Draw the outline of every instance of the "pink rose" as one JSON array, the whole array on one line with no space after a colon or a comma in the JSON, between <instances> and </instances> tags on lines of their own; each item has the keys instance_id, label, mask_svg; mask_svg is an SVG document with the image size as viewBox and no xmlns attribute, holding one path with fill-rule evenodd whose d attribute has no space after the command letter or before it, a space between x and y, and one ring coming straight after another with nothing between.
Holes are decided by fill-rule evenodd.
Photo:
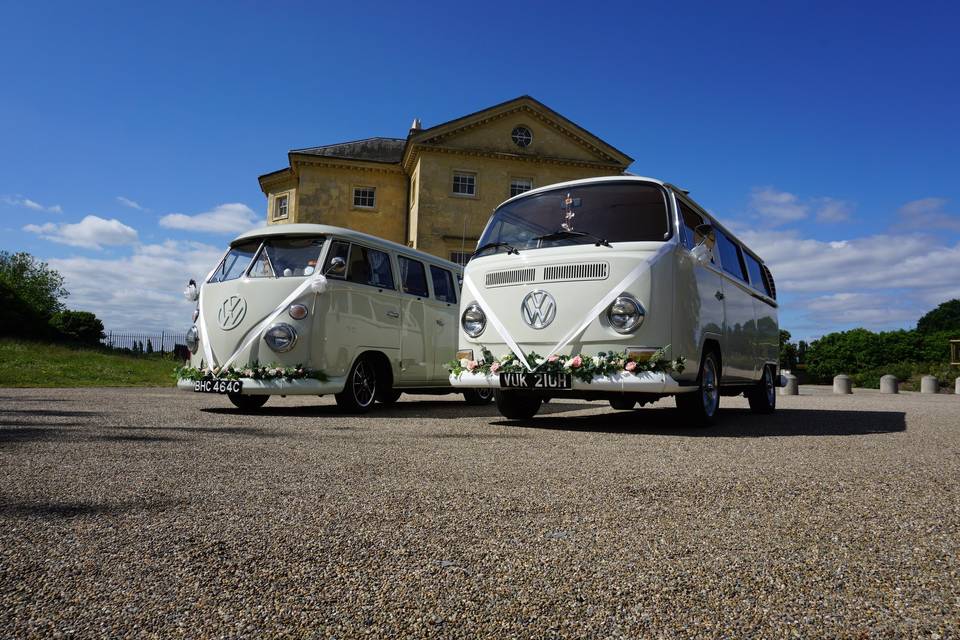
<instances>
[{"instance_id":1,"label":"pink rose","mask_svg":"<svg viewBox=\"0 0 960 640\"><path fill-rule=\"evenodd\" d=\"M551 355L547 360L547 362L553 363L557 361L559 359L558 356L554 355Z\"/></svg>"},{"instance_id":2,"label":"pink rose","mask_svg":"<svg viewBox=\"0 0 960 640\"><path fill-rule=\"evenodd\" d=\"M469 360L466 367L468 371L473 371L477 368L478 364L475 360Z\"/></svg>"},{"instance_id":3,"label":"pink rose","mask_svg":"<svg viewBox=\"0 0 960 640\"><path fill-rule=\"evenodd\" d=\"M633 372L636 368L636 362L632 361L628 361L625 366L625 370L629 372Z\"/></svg>"},{"instance_id":4,"label":"pink rose","mask_svg":"<svg viewBox=\"0 0 960 640\"><path fill-rule=\"evenodd\" d=\"M500 363L495 361L496 362L493 362L490 368L491 372L491 373L495 374L499 371L500 367Z\"/></svg>"},{"instance_id":5,"label":"pink rose","mask_svg":"<svg viewBox=\"0 0 960 640\"><path fill-rule=\"evenodd\" d=\"M575 369L581 367L583 363L582 357L578 355L571 359L569 363L570 368Z\"/></svg>"}]
</instances>

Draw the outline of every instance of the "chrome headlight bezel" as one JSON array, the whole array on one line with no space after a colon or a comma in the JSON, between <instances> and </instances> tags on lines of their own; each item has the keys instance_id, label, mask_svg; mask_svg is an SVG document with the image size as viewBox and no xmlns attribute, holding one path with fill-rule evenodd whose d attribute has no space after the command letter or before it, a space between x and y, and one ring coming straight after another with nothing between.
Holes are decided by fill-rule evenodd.
<instances>
[{"instance_id":1,"label":"chrome headlight bezel","mask_svg":"<svg viewBox=\"0 0 960 640\"><path fill-rule=\"evenodd\" d=\"M472 338L475 338L481 335L485 329L487 321L485 313L477 302L471 302L464 310L461 316L461 326L466 335Z\"/></svg>"},{"instance_id":2,"label":"chrome headlight bezel","mask_svg":"<svg viewBox=\"0 0 960 640\"><path fill-rule=\"evenodd\" d=\"M298 338L298 334L295 328L289 324L285 323L275 323L264 332L263 338L267 345L274 351L278 353L283 353L288 352L293 349L297 342Z\"/></svg>"},{"instance_id":3,"label":"chrome headlight bezel","mask_svg":"<svg viewBox=\"0 0 960 640\"><path fill-rule=\"evenodd\" d=\"M188 349L193 354L197 353L199 346L199 331L197 326L193 325L187 332L185 338L185 342Z\"/></svg>"},{"instance_id":4,"label":"chrome headlight bezel","mask_svg":"<svg viewBox=\"0 0 960 640\"><path fill-rule=\"evenodd\" d=\"M627 293L623 293L611 303L607 310L607 319L612 329L618 333L624 335L635 332L643 323L646 311L637 298Z\"/></svg>"}]
</instances>

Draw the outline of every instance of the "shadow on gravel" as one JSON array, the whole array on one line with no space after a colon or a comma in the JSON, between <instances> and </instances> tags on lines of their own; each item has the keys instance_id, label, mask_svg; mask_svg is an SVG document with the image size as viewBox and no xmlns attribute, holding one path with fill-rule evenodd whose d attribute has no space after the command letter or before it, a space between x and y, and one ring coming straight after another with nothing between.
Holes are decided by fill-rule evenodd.
<instances>
[{"instance_id":1,"label":"shadow on gravel","mask_svg":"<svg viewBox=\"0 0 960 640\"><path fill-rule=\"evenodd\" d=\"M113 430L150 432L155 431L169 431L187 434L237 435L267 438L278 437L282 434L257 427L203 427L199 426L193 427L165 427L161 426L141 427L122 427L112 427ZM115 436L117 440L140 438L140 436ZM179 438L165 437L161 436L157 438L172 440L179 440ZM145 438L149 438L150 436L141 436Z\"/></svg>"},{"instance_id":2,"label":"shadow on gravel","mask_svg":"<svg viewBox=\"0 0 960 640\"><path fill-rule=\"evenodd\" d=\"M76 411L70 410L46 409L0 409L0 420L4 420L3 415L22 416L66 417L96 417L104 415L101 412L80 410Z\"/></svg>"},{"instance_id":3,"label":"shadow on gravel","mask_svg":"<svg viewBox=\"0 0 960 640\"><path fill-rule=\"evenodd\" d=\"M494 404L471 406L463 402L438 400L434 401L405 402L401 401L389 406L377 405L367 414L345 414L335 405L280 406L272 407L268 405L253 412L247 412L232 408L204 408L199 410L206 413L228 415L276 416L291 417L347 417L353 420L379 420L385 418L425 418L436 419L493 418L501 416ZM547 415L593 408L597 406L584 403L550 403L542 407L541 414Z\"/></svg>"},{"instance_id":4,"label":"shadow on gravel","mask_svg":"<svg viewBox=\"0 0 960 640\"><path fill-rule=\"evenodd\" d=\"M185 439L168 436L156 435L158 436L144 435L139 435L131 434L129 435L104 435L96 436L95 439L108 442L173 442L182 441Z\"/></svg>"},{"instance_id":5,"label":"shadow on gravel","mask_svg":"<svg viewBox=\"0 0 960 640\"><path fill-rule=\"evenodd\" d=\"M61 439L64 435L77 430L67 427L82 426L78 423L63 423L48 425L41 424L34 422L5 422L0 427L0 446L6 444ZM20 423L24 426L15 426Z\"/></svg>"},{"instance_id":6,"label":"shadow on gravel","mask_svg":"<svg viewBox=\"0 0 960 640\"><path fill-rule=\"evenodd\" d=\"M491 423L497 425L569 431L630 434L668 435L692 437L724 437L855 436L902 432L906 430L905 412L791 409L778 409L773 415L758 415L742 409L720 410L716 426L703 428L685 426L678 412L671 408L659 409L646 409L552 419L548 416L522 421L499 421Z\"/></svg>"},{"instance_id":7,"label":"shadow on gravel","mask_svg":"<svg viewBox=\"0 0 960 640\"><path fill-rule=\"evenodd\" d=\"M52 519L77 517L82 516L118 516L127 513L143 511L161 511L185 504L183 501L163 501L136 500L113 504L108 504L78 501L50 502L24 502L0 503L0 518L9 517Z\"/></svg>"}]
</instances>

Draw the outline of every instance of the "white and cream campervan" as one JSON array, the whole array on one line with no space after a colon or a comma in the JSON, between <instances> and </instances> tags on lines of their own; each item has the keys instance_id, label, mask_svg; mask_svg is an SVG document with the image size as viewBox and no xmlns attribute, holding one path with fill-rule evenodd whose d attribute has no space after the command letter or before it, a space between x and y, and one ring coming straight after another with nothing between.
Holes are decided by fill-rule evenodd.
<instances>
[{"instance_id":1,"label":"white and cream campervan","mask_svg":"<svg viewBox=\"0 0 960 640\"><path fill-rule=\"evenodd\" d=\"M689 423L708 424L714 420L721 395L745 394L754 412L774 411L778 376L778 318L774 278L761 259L677 187L654 179L619 175L560 183L529 191L504 202L492 215L465 270L460 312L460 350L451 366L451 383L461 389L494 389L499 410L507 418L532 418L544 399L566 397L608 401L616 409L628 409L671 394Z\"/></svg>"},{"instance_id":2,"label":"white and cream campervan","mask_svg":"<svg viewBox=\"0 0 960 640\"><path fill-rule=\"evenodd\" d=\"M482 389L455 389L449 385L447 363L456 351L460 267L452 262L359 232L324 225L290 224L257 229L238 236L215 268L198 288L192 281L185 294L198 302L187 338L191 359L180 371L178 387L188 391L226 394L236 407L253 410L262 406L270 395L335 395L339 407L350 412L367 412L375 402L392 403L403 393L463 393L468 404L488 403L493 392Z\"/></svg>"}]
</instances>

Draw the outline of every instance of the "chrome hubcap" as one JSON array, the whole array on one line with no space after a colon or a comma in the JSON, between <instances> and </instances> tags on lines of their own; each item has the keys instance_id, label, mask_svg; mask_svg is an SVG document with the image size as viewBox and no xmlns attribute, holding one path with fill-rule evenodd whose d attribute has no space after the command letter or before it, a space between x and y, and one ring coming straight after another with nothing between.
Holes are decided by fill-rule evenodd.
<instances>
[{"instance_id":1,"label":"chrome hubcap","mask_svg":"<svg viewBox=\"0 0 960 640\"><path fill-rule=\"evenodd\" d=\"M768 402L772 406L775 401L775 388L772 371L768 366L765 371L764 379Z\"/></svg>"},{"instance_id":2,"label":"chrome hubcap","mask_svg":"<svg viewBox=\"0 0 960 640\"><path fill-rule=\"evenodd\" d=\"M365 363L361 362L356 368L354 374L352 384L354 395L357 402L360 406L367 406L374 401L376 386L376 381L374 372L369 369Z\"/></svg>"},{"instance_id":3,"label":"chrome hubcap","mask_svg":"<svg viewBox=\"0 0 960 640\"><path fill-rule=\"evenodd\" d=\"M719 397L719 392L717 387L716 372L712 358L705 359L702 374L702 384L701 388L703 405L705 412L708 416L712 416L716 410Z\"/></svg>"}]
</instances>

